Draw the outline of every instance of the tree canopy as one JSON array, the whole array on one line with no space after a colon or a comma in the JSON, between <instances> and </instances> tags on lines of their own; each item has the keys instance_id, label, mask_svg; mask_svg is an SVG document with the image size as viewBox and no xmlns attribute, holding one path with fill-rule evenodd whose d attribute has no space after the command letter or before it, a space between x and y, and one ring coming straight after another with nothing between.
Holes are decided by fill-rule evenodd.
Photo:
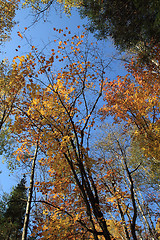
<instances>
[{"instance_id":1,"label":"tree canopy","mask_svg":"<svg viewBox=\"0 0 160 240\"><path fill-rule=\"evenodd\" d=\"M20 76L25 74L22 96L17 111L14 111L15 120L12 126L12 132L21 146L16 150L17 160L26 161L24 152L26 152L39 141L39 148L43 157L39 159L39 164L47 166L48 175L46 179L36 182L36 186L43 196L39 201L39 207L35 214L35 225L33 235L37 234L43 239L50 238L59 239L73 238L84 239L136 239L150 237L157 238L156 228L152 226L153 217L157 214L157 202L143 193L144 184L138 184L137 179L139 173L145 174L145 163L141 169L141 161L136 162L131 161L132 151L126 149L125 145L129 145L131 150L131 140L139 142L142 154L159 166L159 123L159 76L155 64L151 65L144 64L135 59L128 66L128 75L111 81L106 78L105 71L108 64L102 59L96 44L85 41L85 34L71 36L67 28L58 32L65 37L63 41L58 41L58 46L52 49L49 56L38 54L38 50L35 46L31 46L31 52L25 56L19 56L13 59L13 68ZM100 146L98 150L98 157L91 154L93 132L100 120L105 121L107 115L113 116L116 122L123 120L124 126L118 138L114 133L110 142L107 136L106 145L107 158L102 155ZM51 69L56 62L64 63L62 67L53 74ZM156 188L148 185L149 191L156 195ZM127 138L124 132L133 129ZM156 54L154 59L158 64L159 58ZM147 209L143 206L143 201L148 205ZM142 217L144 224L138 224ZM160 51L155 46L155 52ZM155 211L151 211L153 204ZM103 94L105 100L101 99ZM102 108L102 100L104 105Z\"/></svg>"},{"instance_id":2,"label":"tree canopy","mask_svg":"<svg viewBox=\"0 0 160 240\"><path fill-rule=\"evenodd\" d=\"M20 38L28 43L27 53L23 54L15 54L11 66L6 59L0 63L0 136L1 140L0 150L10 152L8 137L15 140L16 144L12 150L13 164L19 163L20 171L26 173L30 182L27 202L26 181L24 177L8 196L4 196L0 203L0 233L2 239L22 239L38 239L117 240L138 240L159 240L159 200L158 196L160 155L160 127L159 123L160 109L160 92L159 75L160 71L159 21L159 1L109 1L56 1L64 5L66 12L70 14L70 7L75 6L79 7L88 15L92 22L91 30L98 32L102 38L111 36L119 48L124 49L135 47L146 50L135 54L126 66L127 74L111 79L108 71L115 57L108 58L94 38L90 42L88 29L81 31L81 27L77 26L78 33L73 35L68 27L52 29L55 37L47 48L36 47L39 43L31 44L25 35L27 27L17 32ZM41 14L50 7L54 1L33 0L24 2L32 7ZM15 10L7 10L10 24L2 30L8 34L14 23ZM33 223L29 232L29 221ZM15 51L19 53L20 44Z\"/></svg>"},{"instance_id":3,"label":"tree canopy","mask_svg":"<svg viewBox=\"0 0 160 240\"><path fill-rule=\"evenodd\" d=\"M11 30L15 24L14 18L16 13L16 11L18 8L18 6L19 0L1 0L0 3L0 10L1 14L0 23L0 45L10 37L10 34Z\"/></svg>"},{"instance_id":4,"label":"tree canopy","mask_svg":"<svg viewBox=\"0 0 160 240\"><path fill-rule=\"evenodd\" d=\"M160 35L160 0L146 0L148 1L140 0L141 1L133 0L127 0L123 1L113 0L115 1L107 0L103 1L85 0L59 1L61 0L54 1L50 0L46 1L40 0L33 0L35 1L26 0L24 5L31 5L39 14L44 12L50 8L50 6L55 6L57 2L60 6L64 7L64 11L68 14L71 14L70 10L74 7L76 7L79 9L80 13L83 18L87 17L89 22L87 28L92 32L93 32L98 39L105 39L111 37L116 45L119 49L124 50L133 48L137 47L146 48L146 44L151 42L152 40L154 45L155 44L159 43Z\"/></svg>"},{"instance_id":5,"label":"tree canopy","mask_svg":"<svg viewBox=\"0 0 160 240\"><path fill-rule=\"evenodd\" d=\"M154 44L159 43L160 35L160 0L148 0L146 1L142 0L138 1L134 0L129 0L122 1L116 0L112 1L108 0L103 1L85 0L82 2L82 6L80 10L83 17L89 17L89 29L94 32L97 37L101 39L111 37L114 41L115 45L119 48L123 50L134 47L137 45L141 45L144 46L152 40Z\"/></svg>"}]
</instances>

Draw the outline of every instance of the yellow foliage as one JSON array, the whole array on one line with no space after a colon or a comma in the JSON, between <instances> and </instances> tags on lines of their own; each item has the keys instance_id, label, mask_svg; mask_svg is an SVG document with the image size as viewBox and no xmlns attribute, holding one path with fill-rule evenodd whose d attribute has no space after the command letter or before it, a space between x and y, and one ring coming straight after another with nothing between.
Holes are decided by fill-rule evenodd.
<instances>
[{"instance_id":1,"label":"yellow foliage","mask_svg":"<svg viewBox=\"0 0 160 240\"><path fill-rule=\"evenodd\" d=\"M70 15L71 13L71 8L76 7L76 8L80 6L82 3L82 1L80 0L56 0L58 4L63 5L64 11L67 15ZM31 5L33 9L38 10L40 10L44 8L43 4L44 5L48 5L49 7L51 0L24 0L26 1L22 4L25 6L26 5Z\"/></svg>"},{"instance_id":2,"label":"yellow foliage","mask_svg":"<svg viewBox=\"0 0 160 240\"><path fill-rule=\"evenodd\" d=\"M158 218L156 225L156 230L158 235L158 239L160 239L160 218Z\"/></svg>"},{"instance_id":3,"label":"yellow foliage","mask_svg":"<svg viewBox=\"0 0 160 240\"><path fill-rule=\"evenodd\" d=\"M15 16L15 12L18 8L18 4L19 0L0 0L0 11L1 15L0 26L0 44L8 39L12 28L15 24L15 21L13 20Z\"/></svg>"},{"instance_id":4,"label":"yellow foliage","mask_svg":"<svg viewBox=\"0 0 160 240\"><path fill-rule=\"evenodd\" d=\"M10 67L8 62L7 60L3 60L0 65L0 126L1 124L0 128L9 118L11 114L15 108L15 106L17 103L19 99L19 93L20 93L22 88L24 85L24 79L21 74L17 74L17 71L14 71L14 68Z\"/></svg>"}]
</instances>

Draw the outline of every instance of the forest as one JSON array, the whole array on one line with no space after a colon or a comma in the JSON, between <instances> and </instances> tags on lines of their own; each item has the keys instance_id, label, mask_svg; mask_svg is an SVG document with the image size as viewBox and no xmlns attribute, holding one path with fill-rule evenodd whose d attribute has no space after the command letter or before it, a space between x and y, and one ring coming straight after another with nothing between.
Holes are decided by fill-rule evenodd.
<instances>
[{"instance_id":1,"label":"forest","mask_svg":"<svg viewBox=\"0 0 160 240\"><path fill-rule=\"evenodd\" d=\"M160 66L160 0L33 0L0 0L0 51L1 55L0 64L0 151L1 159L6 165L12 175L18 174L18 180L9 193L0 191L0 240L7 240L104 240L160 240L160 179ZM46 35L45 29L49 28L49 34L43 43L34 34L37 28L42 35ZM60 22L63 17L70 20L70 24L66 26L67 20L62 21L63 27L56 26L55 19ZM12 48L12 42L15 38L17 47L8 53L8 43ZM28 14L31 21L24 19L24 11ZM79 24L75 25L80 16ZM114 52L109 55L110 50Z\"/></svg>"}]
</instances>

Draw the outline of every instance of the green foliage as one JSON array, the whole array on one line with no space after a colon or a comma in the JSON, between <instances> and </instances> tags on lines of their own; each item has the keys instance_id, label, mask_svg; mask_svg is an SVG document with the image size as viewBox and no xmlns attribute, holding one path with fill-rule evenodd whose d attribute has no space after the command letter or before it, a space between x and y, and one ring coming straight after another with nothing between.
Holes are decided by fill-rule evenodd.
<instances>
[{"instance_id":1,"label":"green foliage","mask_svg":"<svg viewBox=\"0 0 160 240\"><path fill-rule=\"evenodd\" d=\"M25 185L26 181L24 176L20 182L12 191L9 195L4 194L0 202L0 239L5 240L7 239L12 240L16 240L21 239L22 230L25 212L25 211L27 196Z\"/></svg>"},{"instance_id":2,"label":"green foliage","mask_svg":"<svg viewBox=\"0 0 160 240\"><path fill-rule=\"evenodd\" d=\"M116 46L122 50L127 49L133 47L141 42L146 43L152 40L156 43L158 43L160 38L160 0L139 0L141 1L133 0L107 0L101 1L87 0L83 0L83 8L81 8L81 15L84 17L88 17L90 21L89 25L89 29L99 38L105 38L112 37Z\"/></svg>"},{"instance_id":3,"label":"green foliage","mask_svg":"<svg viewBox=\"0 0 160 240\"><path fill-rule=\"evenodd\" d=\"M9 136L8 133L8 129L4 128L2 128L0 132L0 154L1 156L4 152L7 153L7 149L9 149L7 145L8 145Z\"/></svg>"},{"instance_id":4,"label":"green foliage","mask_svg":"<svg viewBox=\"0 0 160 240\"><path fill-rule=\"evenodd\" d=\"M9 169L12 170L15 166L15 161L13 165L12 163L14 145L15 141L14 140L11 136L10 130L9 127L9 122L5 124L4 124L2 128L1 127L0 136L0 155L2 155L4 160L7 161Z\"/></svg>"},{"instance_id":5,"label":"green foliage","mask_svg":"<svg viewBox=\"0 0 160 240\"><path fill-rule=\"evenodd\" d=\"M141 164L140 169L143 171L138 175L138 179L140 183L140 178L143 183L145 178L145 183L150 185L157 189L159 188L160 180L160 162L153 157L146 157L141 147L140 146L140 141L137 140L139 139L132 138L130 148L130 153L131 155L129 161L130 159L130 165L131 163L132 167L137 168L135 167L139 165L137 164ZM143 141L144 143L143 135L141 141Z\"/></svg>"}]
</instances>

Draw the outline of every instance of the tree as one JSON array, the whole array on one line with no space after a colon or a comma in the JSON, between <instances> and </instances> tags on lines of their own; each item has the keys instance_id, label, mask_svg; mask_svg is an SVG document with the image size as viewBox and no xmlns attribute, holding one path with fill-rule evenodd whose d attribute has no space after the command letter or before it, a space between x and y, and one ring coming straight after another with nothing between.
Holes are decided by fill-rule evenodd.
<instances>
[{"instance_id":1,"label":"tree","mask_svg":"<svg viewBox=\"0 0 160 240\"><path fill-rule=\"evenodd\" d=\"M136 192L135 179L135 173L139 168L130 169L125 149L118 138L114 138L114 143L109 147L113 151L115 148L115 154L108 155L106 159L101 155L97 158L91 155L91 145L96 127L95 122L99 123L100 119L100 105L103 103L101 97L104 90L106 104L103 110L104 118L105 118L112 99L112 94L107 99L107 87L112 84L106 80L105 70L109 63L104 62L96 45L85 42L85 37L83 33L81 36L75 35L68 38L66 31L55 29L55 31L59 31L66 39L58 42L58 49L51 49L51 55L47 57L38 53L38 49L34 46L32 46L31 52L25 56L14 58L14 70L25 77L25 84L22 91L22 96L14 116L15 120L11 128L12 132L20 146L15 153L19 161L27 161L24 152L36 145L39 139L39 152L45 156L38 160L41 165L47 167L48 175L45 180L36 182L37 189L41 192L42 196L37 202L41 203L36 211L34 232L42 239L104 239L108 240L115 239L146 239L147 234L155 240L157 240L156 230L151 228L153 215L150 221L146 218L140 203L149 204ZM137 92L141 89L138 84L132 85L126 81L124 86L128 86L128 90L130 94L132 93L130 87L136 87ZM143 99L153 92L146 87L144 92ZM61 65L57 73L53 72L53 64L58 65L57 62ZM148 223L147 227L141 223L141 217ZM138 96L138 104L132 105L139 106L142 98ZM145 75L144 87L147 81L147 74ZM136 79L140 81L138 77L135 72ZM146 100L146 105L151 102ZM155 99L154 106L158 103ZM123 117L127 113L123 111ZM153 118L158 119L157 114ZM146 208L146 214L150 213ZM126 125L125 131L129 130ZM131 126L132 121L128 122ZM156 211L155 217L158 218ZM128 119L128 114L125 120ZM153 80L154 85L156 81ZM140 73L144 74L141 70Z\"/></svg>"},{"instance_id":2,"label":"tree","mask_svg":"<svg viewBox=\"0 0 160 240\"><path fill-rule=\"evenodd\" d=\"M8 61L6 60L2 60L2 61L0 64L0 131L2 127L9 119L9 117L14 108L14 104L16 104L18 100L18 95L19 95L24 83L23 79L24 79L22 75L17 75L17 71L13 71L12 67L10 67Z\"/></svg>"},{"instance_id":3,"label":"tree","mask_svg":"<svg viewBox=\"0 0 160 240\"><path fill-rule=\"evenodd\" d=\"M15 13L18 8L18 4L19 0L1 0L0 3L0 10L1 14L0 25L0 45L5 41L10 38L10 34L11 30L15 24L14 17L15 17Z\"/></svg>"},{"instance_id":4,"label":"tree","mask_svg":"<svg viewBox=\"0 0 160 240\"><path fill-rule=\"evenodd\" d=\"M8 166L12 168L13 167L12 163L8 161L9 157L12 153L12 148L14 143L14 139L11 138L9 124L10 126L11 119L10 117L13 112L14 110L15 112L15 105L19 103L18 102L19 96L24 83L24 78L22 75L18 75L16 71L13 71L12 65L11 67L7 59L1 61L0 66L0 154L5 156L7 161L9 165Z\"/></svg>"},{"instance_id":5,"label":"tree","mask_svg":"<svg viewBox=\"0 0 160 240\"><path fill-rule=\"evenodd\" d=\"M159 26L160 28L160 4L159 0L152 0L143 1L129 0L121 1L116 0L112 1L108 0L103 1L86 0L82 1L82 6L80 9L82 17L88 17L90 21L89 28L98 38L105 38L112 37L116 46L123 50L133 47L142 43L144 46L152 40L155 44L159 43L160 35Z\"/></svg>"},{"instance_id":6,"label":"tree","mask_svg":"<svg viewBox=\"0 0 160 240\"><path fill-rule=\"evenodd\" d=\"M20 182L12 191L10 195L6 196L4 195L1 201L1 207L0 226L0 235L2 240L9 239L16 240L21 238L23 223L24 219L25 211L27 196L27 191L25 186L26 182L25 177L23 177Z\"/></svg>"},{"instance_id":7,"label":"tree","mask_svg":"<svg viewBox=\"0 0 160 240\"><path fill-rule=\"evenodd\" d=\"M105 94L104 98L106 103L102 109L102 114L104 118L108 115L110 115L114 117L115 122L125 121L128 127L134 125L135 129L133 138L136 139L143 150L145 155L150 158L153 164L158 168L159 164L160 154L159 150L160 144L159 111L160 113L159 104L160 89L159 82L159 46L155 46L153 52L154 52L155 60L154 62L149 64L145 63L145 64L139 62L138 59L134 60L127 66L129 74L124 77L118 77L118 79L106 83L105 90Z\"/></svg>"},{"instance_id":8,"label":"tree","mask_svg":"<svg viewBox=\"0 0 160 240\"><path fill-rule=\"evenodd\" d=\"M29 225L29 220L31 208L32 199L33 193L34 181L35 169L36 161L38 150L38 142L35 150L35 152L32 162L32 166L30 180L30 185L29 190L27 203L26 207L26 211L24 220L23 229L22 236L22 240L26 240L27 238L27 233Z\"/></svg>"},{"instance_id":9,"label":"tree","mask_svg":"<svg viewBox=\"0 0 160 240\"><path fill-rule=\"evenodd\" d=\"M96 231L96 225L98 225L106 239L111 239L107 227L102 210L99 205L93 180L89 173L89 161L87 152L84 147L85 139L89 138L89 133L88 129L94 124L94 120L92 116L96 108L97 103L102 93L105 65L95 57L92 53L94 49L92 45L84 47L84 57L82 50L84 35L78 36L74 35L68 44L66 40L59 42L58 51L58 56L52 48L52 53L48 60L43 56L38 57L38 61L42 64L39 69L34 75L34 68L36 64L36 58L31 54L25 58L19 58L20 62L16 70L22 72L28 70L28 75L30 83L26 84L26 88L23 92L24 94L23 99L28 98L28 101L22 101L15 117L16 121L13 127L13 131L18 133L20 141L32 145L37 139L37 133L40 132L40 141L39 146L42 152L46 154L46 159L42 159L42 164L47 164L49 170L51 162L54 166L56 175L52 176L52 170L49 177L54 180L55 187L59 192L61 189L63 195L67 197L68 189L72 188L73 195L68 195L70 199L66 200L72 203L74 195L78 203L82 201L82 207L75 207L76 214L74 214L74 218L79 215L81 209L85 208L87 212L84 214L84 218L87 218L89 222L87 227L96 240L99 234L103 234ZM65 67L55 76L50 72L55 58L61 62L65 61ZM49 80L49 85L43 88L38 84L33 83L34 77L39 79L45 75ZM92 92L93 90L95 94L95 99L89 101L88 93ZM57 206L62 207L61 194L57 198ZM95 85L93 80L97 79L96 74L99 78L100 82L100 86ZM49 189L47 190L47 185L42 185L42 191L47 191L49 196ZM85 107L81 115L81 106ZM51 188L51 196L55 195ZM64 55L66 48L69 53ZM65 173L61 176L62 168ZM38 51L33 47L31 48L35 51ZM76 194L77 190L79 192L77 197ZM67 179L66 184L63 179ZM68 208L71 209L70 203ZM94 62L97 63L95 67ZM59 51L61 50L63 55Z\"/></svg>"},{"instance_id":10,"label":"tree","mask_svg":"<svg viewBox=\"0 0 160 240\"><path fill-rule=\"evenodd\" d=\"M148 168L148 163L141 152L134 147L134 153L133 155L132 145L131 132L127 131L125 125L114 124L110 124L106 125L103 125L100 129L98 140L94 147L92 151L95 159L96 157L99 161L99 168L101 168L103 164L109 170L116 171L117 175L119 176L120 182L115 182L115 184L110 184L110 179L103 179L103 180L110 191L106 194L112 194L116 193L116 187L119 193L118 185L123 189L130 189L129 179L126 175L127 171L130 171L131 176L134 180L134 186L133 190L135 195L135 199L137 207L137 212L138 216L141 220L141 228L137 229L137 235L141 236L140 240L141 239L146 239L146 235L150 239L157 239L157 233L155 229L155 225L153 223L154 216L155 216L159 207L159 203L152 199L151 195L157 196L157 191L156 184L151 184L152 179L145 169L145 167ZM119 198L117 202L119 211L122 217L126 218L124 208L128 204L124 204L124 199ZM111 162L111 166L104 163L107 162L109 158ZM120 229L113 228L116 230L116 233L120 233ZM112 224L114 228L114 224L115 218L112 218ZM151 193L149 198L148 194L149 191ZM99 160L103 158L103 163ZM127 224L124 220L123 223ZM133 164L133 158L135 162ZM128 213L132 215L132 212ZM126 228L125 231L129 231ZM121 235L123 232L123 228L122 230ZM144 159L146 161L143 163ZM122 187L124 183L124 187Z\"/></svg>"}]
</instances>

